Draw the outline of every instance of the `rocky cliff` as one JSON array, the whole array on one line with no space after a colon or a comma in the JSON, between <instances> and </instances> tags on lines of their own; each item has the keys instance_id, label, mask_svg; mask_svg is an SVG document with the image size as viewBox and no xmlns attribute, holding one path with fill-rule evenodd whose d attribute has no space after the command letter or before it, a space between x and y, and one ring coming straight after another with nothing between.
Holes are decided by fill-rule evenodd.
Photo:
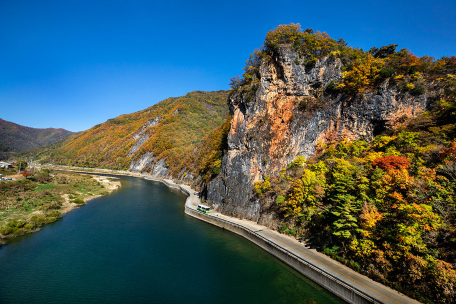
<instances>
[{"instance_id":1,"label":"rocky cliff","mask_svg":"<svg viewBox=\"0 0 456 304\"><path fill-rule=\"evenodd\" d=\"M277 175L280 170L298 156L311 157L316 151L317 144L345 138L353 140L362 138L369 140L389 126L418 115L427 107L434 96L431 89L427 94L414 96L398 88L398 84L388 78L381 83L377 89L358 94L352 94L339 92L329 93L328 86L332 80L342 79L342 62L338 57L329 55L319 58L313 67L304 65L298 53L288 45L282 45L270 60L262 62L259 68L259 76L260 82L253 98L239 91L229 97L229 106L232 117L231 128L228 135L228 150L223 159L221 174L209 183L206 194L208 203L219 212L253 220L269 226L275 226L275 213L271 212L268 205L262 205L254 198L252 189L255 181L261 180L267 175Z\"/></svg>"}]
</instances>

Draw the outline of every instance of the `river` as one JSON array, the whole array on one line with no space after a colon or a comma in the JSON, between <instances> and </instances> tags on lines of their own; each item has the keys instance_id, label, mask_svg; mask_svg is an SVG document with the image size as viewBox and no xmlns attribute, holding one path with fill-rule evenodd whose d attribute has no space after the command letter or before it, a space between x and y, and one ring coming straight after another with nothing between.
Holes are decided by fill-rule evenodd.
<instances>
[{"instance_id":1,"label":"river","mask_svg":"<svg viewBox=\"0 0 456 304\"><path fill-rule=\"evenodd\" d=\"M323 303L344 303L269 254L240 236L185 215L184 211L185 195L160 183L132 177L121 177L122 187L112 194L89 201L87 205L71 212L55 223L46 226L39 232L19 238L0 248L0 303L186 303Z\"/></svg>"}]
</instances>

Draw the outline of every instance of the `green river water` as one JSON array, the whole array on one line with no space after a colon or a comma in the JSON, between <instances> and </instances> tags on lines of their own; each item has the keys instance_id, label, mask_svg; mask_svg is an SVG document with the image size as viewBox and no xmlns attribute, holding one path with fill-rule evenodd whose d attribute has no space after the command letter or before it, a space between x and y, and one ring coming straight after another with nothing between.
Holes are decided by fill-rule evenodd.
<instances>
[{"instance_id":1,"label":"green river water","mask_svg":"<svg viewBox=\"0 0 456 304\"><path fill-rule=\"evenodd\" d=\"M230 303L344 303L255 245L241 237L230 232L200 221L184 214L185 195L160 183L132 177L121 177L122 188L110 195L92 200L85 206L71 212L55 223L46 226L39 232L17 239L0 248L0 303Z\"/></svg>"}]
</instances>

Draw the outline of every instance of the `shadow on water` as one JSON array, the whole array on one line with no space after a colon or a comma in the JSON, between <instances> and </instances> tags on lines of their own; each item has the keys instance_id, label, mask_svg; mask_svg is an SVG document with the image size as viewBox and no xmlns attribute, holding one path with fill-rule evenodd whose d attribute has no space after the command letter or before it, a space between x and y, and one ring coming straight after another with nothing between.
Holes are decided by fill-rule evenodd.
<instances>
[{"instance_id":1,"label":"shadow on water","mask_svg":"<svg viewBox=\"0 0 456 304\"><path fill-rule=\"evenodd\" d=\"M0 249L0 303L200 303L344 303L327 292L269 254L240 236L185 215L183 211L186 196L178 190L169 188L161 183L130 177L119 177L123 187L112 194L89 201L87 205L71 212L58 221L45 227L37 233L23 237Z\"/></svg>"}]
</instances>

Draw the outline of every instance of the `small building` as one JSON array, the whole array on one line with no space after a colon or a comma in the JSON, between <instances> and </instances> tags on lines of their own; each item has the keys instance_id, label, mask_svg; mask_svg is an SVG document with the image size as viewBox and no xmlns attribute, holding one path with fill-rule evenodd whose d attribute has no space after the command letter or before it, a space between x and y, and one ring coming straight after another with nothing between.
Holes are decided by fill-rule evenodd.
<instances>
[{"instance_id":1,"label":"small building","mask_svg":"<svg viewBox=\"0 0 456 304\"><path fill-rule=\"evenodd\" d=\"M0 168L11 168L12 166L12 164L5 162L0 161Z\"/></svg>"}]
</instances>

